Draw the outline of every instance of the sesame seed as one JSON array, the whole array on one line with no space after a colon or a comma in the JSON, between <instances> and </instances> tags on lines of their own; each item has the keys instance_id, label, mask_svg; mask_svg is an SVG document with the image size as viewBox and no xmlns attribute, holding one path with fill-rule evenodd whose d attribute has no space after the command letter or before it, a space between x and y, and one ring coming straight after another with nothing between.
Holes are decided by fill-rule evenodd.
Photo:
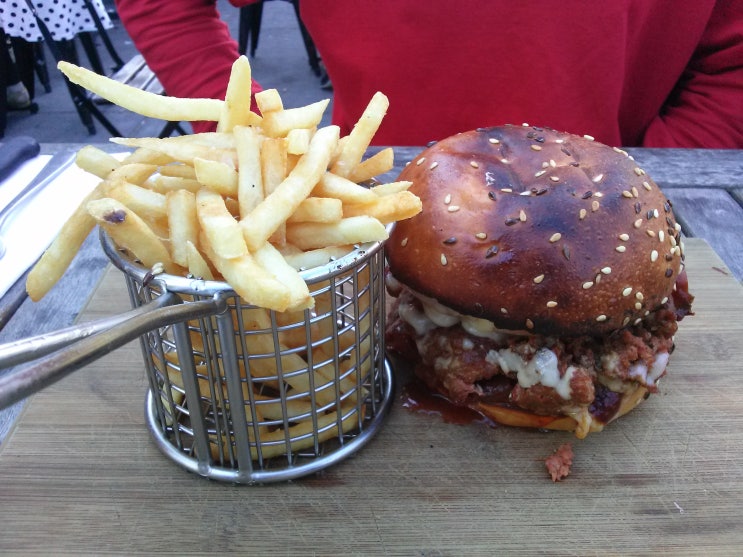
<instances>
[{"instance_id":1,"label":"sesame seed","mask_svg":"<svg viewBox=\"0 0 743 557\"><path fill-rule=\"evenodd\" d=\"M447 194L445 197L444 202L447 205L449 205L451 201L452 197L451 194Z\"/></svg>"},{"instance_id":2,"label":"sesame seed","mask_svg":"<svg viewBox=\"0 0 743 557\"><path fill-rule=\"evenodd\" d=\"M562 139L557 139L556 138L555 143L560 144L561 144L565 141Z\"/></svg>"},{"instance_id":3,"label":"sesame seed","mask_svg":"<svg viewBox=\"0 0 743 557\"><path fill-rule=\"evenodd\" d=\"M675 237L673 236L669 236L669 239L672 246L675 247L677 246L677 242Z\"/></svg>"},{"instance_id":4,"label":"sesame seed","mask_svg":"<svg viewBox=\"0 0 743 557\"><path fill-rule=\"evenodd\" d=\"M564 257L568 260L570 260L570 249L567 245L563 245L563 249L562 249Z\"/></svg>"},{"instance_id":5,"label":"sesame seed","mask_svg":"<svg viewBox=\"0 0 743 557\"><path fill-rule=\"evenodd\" d=\"M456 205L451 205L446 209L450 212L454 212L459 211L460 207Z\"/></svg>"},{"instance_id":6,"label":"sesame seed","mask_svg":"<svg viewBox=\"0 0 743 557\"><path fill-rule=\"evenodd\" d=\"M542 195L548 191L548 189L546 188L543 188L536 190L535 195L538 196Z\"/></svg>"},{"instance_id":7,"label":"sesame seed","mask_svg":"<svg viewBox=\"0 0 743 557\"><path fill-rule=\"evenodd\" d=\"M532 195L532 194L531 190L527 190L522 192L518 195L523 196L528 196Z\"/></svg>"},{"instance_id":8,"label":"sesame seed","mask_svg":"<svg viewBox=\"0 0 743 557\"><path fill-rule=\"evenodd\" d=\"M632 186L634 187L631 188L632 196L636 198L639 197L639 193L636 187Z\"/></svg>"},{"instance_id":9,"label":"sesame seed","mask_svg":"<svg viewBox=\"0 0 743 557\"><path fill-rule=\"evenodd\" d=\"M502 164L508 164L511 162L508 159L504 158L500 159L500 161Z\"/></svg>"},{"instance_id":10,"label":"sesame seed","mask_svg":"<svg viewBox=\"0 0 743 557\"><path fill-rule=\"evenodd\" d=\"M479 164L475 161L470 161L470 166L477 169L478 167L479 169Z\"/></svg>"},{"instance_id":11,"label":"sesame seed","mask_svg":"<svg viewBox=\"0 0 743 557\"><path fill-rule=\"evenodd\" d=\"M629 236L628 234L624 233L623 233L619 235L618 238L623 241L628 241L630 237Z\"/></svg>"},{"instance_id":12,"label":"sesame seed","mask_svg":"<svg viewBox=\"0 0 743 557\"><path fill-rule=\"evenodd\" d=\"M601 192L597 192L593 194L595 195L594 196L599 198L603 197L603 193Z\"/></svg>"},{"instance_id":13,"label":"sesame seed","mask_svg":"<svg viewBox=\"0 0 743 557\"><path fill-rule=\"evenodd\" d=\"M599 201L595 200L594 200L591 205L591 208L593 212L596 212L599 208L600 206Z\"/></svg>"},{"instance_id":14,"label":"sesame seed","mask_svg":"<svg viewBox=\"0 0 743 557\"><path fill-rule=\"evenodd\" d=\"M549 168L549 166L550 166L548 161L544 161L543 163L542 161L541 167L544 169Z\"/></svg>"},{"instance_id":15,"label":"sesame seed","mask_svg":"<svg viewBox=\"0 0 743 557\"><path fill-rule=\"evenodd\" d=\"M525 222L527 220L526 213L522 210L520 210L519 215L519 219L521 222Z\"/></svg>"},{"instance_id":16,"label":"sesame seed","mask_svg":"<svg viewBox=\"0 0 743 557\"><path fill-rule=\"evenodd\" d=\"M594 137L586 134L586 135L582 136L586 139L590 141L594 141Z\"/></svg>"},{"instance_id":17,"label":"sesame seed","mask_svg":"<svg viewBox=\"0 0 743 557\"><path fill-rule=\"evenodd\" d=\"M507 309L503 307L500 308L501 313L506 314L508 313Z\"/></svg>"},{"instance_id":18,"label":"sesame seed","mask_svg":"<svg viewBox=\"0 0 743 557\"><path fill-rule=\"evenodd\" d=\"M533 321L532 320L527 318L525 323L527 328L529 329L533 329L534 327Z\"/></svg>"},{"instance_id":19,"label":"sesame seed","mask_svg":"<svg viewBox=\"0 0 743 557\"><path fill-rule=\"evenodd\" d=\"M553 175L548 178L553 182L557 182L559 181L559 177Z\"/></svg>"},{"instance_id":20,"label":"sesame seed","mask_svg":"<svg viewBox=\"0 0 743 557\"><path fill-rule=\"evenodd\" d=\"M630 317L625 317L622 323L623 326L625 326L629 323L630 319Z\"/></svg>"},{"instance_id":21,"label":"sesame seed","mask_svg":"<svg viewBox=\"0 0 743 557\"><path fill-rule=\"evenodd\" d=\"M622 296L624 296L625 297L630 295L633 289L631 288L633 287L626 287L622 292Z\"/></svg>"},{"instance_id":22,"label":"sesame seed","mask_svg":"<svg viewBox=\"0 0 743 557\"><path fill-rule=\"evenodd\" d=\"M543 176L546 172L546 170L542 169L544 170L540 170L533 175L538 178L539 177Z\"/></svg>"},{"instance_id":23,"label":"sesame seed","mask_svg":"<svg viewBox=\"0 0 743 557\"><path fill-rule=\"evenodd\" d=\"M431 170L435 169L438 165L439 163L436 161L435 161L429 166L430 170Z\"/></svg>"},{"instance_id":24,"label":"sesame seed","mask_svg":"<svg viewBox=\"0 0 743 557\"><path fill-rule=\"evenodd\" d=\"M494 245L488 248L485 255L485 258L488 259L494 256L498 253L498 246Z\"/></svg>"},{"instance_id":25,"label":"sesame seed","mask_svg":"<svg viewBox=\"0 0 743 557\"><path fill-rule=\"evenodd\" d=\"M611 274L612 270L611 267L605 267L601 269L601 273L605 274L606 275Z\"/></svg>"},{"instance_id":26,"label":"sesame seed","mask_svg":"<svg viewBox=\"0 0 743 557\"><path fill-rule=\"evenodd\" d=\"M499 191L506 193L512 193L512 188L501 188L501 190Z\"/></svg>"},{"instance_id":27,"label":"sesame seed","mask_svg":"<svg viewBox=\"0 0 743 557\"><path fill-rule=\"evenodd\" d=\"M658 253L656 250L652 250L651 255L651 262L655 262L658 258Z\"/></svg>"},{"instance_id":28,"label":"sesame seed","mask_svg":"<svg viewBox=\"0 0 743 557\"><path fill-rule=\"evenodd\" d=\"M533 282L536 284L540 284L544 279L545 277L544 273L533 278Z\"/></svg>"},{"instance_id":29,"label":"sesame seed","mask_svg":"<svg viewBox=\"0 0 743 557\"><path fill-rule=\"evenodd\" d=\"M659 240L660 242L664 242L665 236L665 234L663 230L659 230L658 235Z\"/></svg>"},{"instance_id":30,"label":"sesame seed","mask_svg":"<svg viewBox=\"0 0 743 557\"><path fill-rule=\"evenodd\" d=\"M543 148L539 145L534 144L530 145L531 149L535 151L541 151L542 149Z\"/></svg>"},{"instance_id":31,"label":"sesame seed","mask_svg":"<svg viewBox=\"0 0 743 557\"><path fill-rule=\"evenodd\" d=\"M617 252L622 253L626 251L626 247L622 245L618 246L615 249Z\"/></svg>"},{"instance_id":32,"label":"sesame seed","mask_svg":"<svg viewBox=\"0 0 743 557\"><path fill-rule=\"evenodd\" d=\"M642 219L638 219L633 223L634 228L640 228L640 227L642 224Z\"/></svg>"},{"instance_id":33,"label":"sesame seed","mask_svg":"<svg viewBox=\"0 0 743 557\"><path fill-rule=\"evenodd\" d=\"M673 270L670 268L669 268L665 270L665 275L667 278L672 276L673 274Z\"/></svg>"},{"instance_id":34,"label":"sesame seed","mask_svg":"<svg viewBox=\"0 0 743 557\"><path fill-rule=\"evenodd\" d=\"M457 242L457 238L455 237L451 237L444 240L443 241L444 244L448 245L452 245L456 243Z\"/></svg>"},{"instance_id":35,"label":"sesame seed","mask_svg":"<svg viewBox=\"0 0 743 557\"><path fill-rule=\"evenodd\" d=\"M550 159L549 164L550 167L554 168L558 167L557 166L556 162L552 159Z\"/></svg>"},{"instance_id":36,"label":"sesame seed","mask_svg":"<svg viewBox=\"0 0 743 557\"><path fill-rule=\"evenodd\" d=\"M634 322L634 325L639 325L641 322L642 321L641 318L637 318Z\"/></svg>"},{"instance_id":37,"label":"sesame seed","mask_svg":"<svg viewBox=\"0 0 743 557\"><path fill-rule=\"evenodd\" d=\"M654 219L655 218L659 218L659 213L658 209L654 209L653 212Z\"/></svg>"},{"instance_id":38,"label":"sesame seed","mask_svg":"<svg viewBox=\"0 0 743 557\"><path fill-rule=\"evenodd\" d=\"M607 320L607 316L603 314L600 315L596 317L596 319L597 322L603 322Z\"/></svg>"},{"instance_id":39,"label":"sesame seed","mask_svg":"<svg viewBox=\"0 0 743 557\"><path fill-rule=\"evenodd\" d=\"M636 302L634 306L636 310L638 310L642 309L642 304L640 302Z\"/></svg>"},{"instance_id":40,"label":"sesame seed","mask_svg":"<svg viewBox=\"0 0 743 557\"><path fill-rule=\"evenodd\" d=\"M635 296L637 300L642 301L644 300L644 294L643 296L642 292L639 291L637 292L636 292Z\"/></svg>"},{"instance_id":41,"label":"sesame seed","mask_svg":"<svg viewBox=\"0 0 743 557\"><path fill-rule=\"evenodd\" d=\"M408 244L408 238L406 237L402 239L400 243L401 246L404 247Z\"/></svg>"},{"instance_id":42,"label":"sesame seed","mask_svg":"<svg viewBox=\"0 0 743 557\"><path fill-rule=\"evenodd\" d=\"M626 198L633 198L633 196L631 192L627 190L625 190L622 192L622 196Z\"/></svg>"},{"instance_id":43,"label":"sesame seed","mask_svg":"<svg viewBox=\"0 0 743 557\"><path fill-rule=\"evenodd\" d=\"M440 261L443 266L447 265L448 261L445 255L445 254L442 253L440 257Z\"/></svg>"},{"instance_id":44,"label":"sesame seed","mask_svg":"<svg viewBox=\"0 0 743 557\"><path fill-rule=\"evenodd\" d=\"M579 219L582 220L586 217L587 211L584 209L580 209L579 214Z\"/></svg>"},{"instance_id":45,"label":"sesame seed","mask_svg":"<svg viewBox=\"0 0 743 557\"><path fill-rule=\"evenodd\" d=\"M549 242L554 243L560 240L561 238L561 234L559 233L555 233L549 238Z\"/></svg>"},{"instance_id":46,"label":"sesame seed","mask_svg":"<svg viewBox=\"0 0 743 557\"><path fill-rule=\"evenodd\" d=\"M601 274L597 274L594 279L595 284L599 284L601 280Z\"/></svg>"},{"instance_id":47,"label":"sesame seed","mask_svg":"<svg viewBox=\"0 0 743 557\"><path fill-rule=\"evenodd\" d=\"M558 305L556 301L548 301L546 304L547 307L552 308L556 307Z\"/></svg>"},{"instance_id":48,"label":"sesame seed","mask_svg":"<svg viewBox=\"0 0 743 557\"><path fill-rule=\"evenodd\" d=\"M653 230L647 229L646 232L647 235L651 237L655 237L655 232Z\"/></svg>"},{"instance_id":49,"label":"sesame seed","mask_svg":"<svg viewBox=\"0 0 743 557\"><path fill-rule=\"evenodd\" d=\"M499 144L500 142L501 141L496 138L489 138L488 141L492 144Z\"/></svg>"},{"instance_id":50,"label":"sesame seed","mask_svg":"<svg viewBox=\"0 0 743 557\"><path fill-rule=\"evenodd\" d=\"M487 235L487 234L483 232L479 232L475 234L475 237L479 239L486 239Z\"/></svg>"},{"instance_id":51,"label":"sesame seed","mask_svg":"<svg viewBox=\"0 0 743 557\"><path fill-rule=\"evenodd\" d=\"M678 232L681 231L681 225L679 223L675 223L674 226L674 230Z\"/></svg>"},{"instance_id":52,"label":"sesame seed","mask_svg":"<svg viewBox=\"0 0 743 557\"><path fill-rule=\"evenodd\" d=\"M494 200L496 200L496 196L495 192L491 191L488 191L488 195L489 199Z\"/></svg>"},{"instance_id":53,"label":"sesame seed","mask_svg":"<svg viewBox=\"0 0 743 557\"><path fill-rule=\"evenodd\" d=\"M519 222L520 222L518 218L514 218L512 217L505 220L506 227L507 226L511 226Z\"/></svg>"},{"instance_id":54,"label":"sesame seed","mask_svg":"<svg viewBox=\"0 0 743 557\"><path fill-rule=\"evenodd\" d=\"M668 297L664 297L661 301L661 303L662 305L667 303L668 301Z\"/></svg>"},{"instance_id":55,"label":"sesame seed","mask_svg":"<svg viewBox=\"0 0 743 557\"><path fill-rule=\"evenodd\" d=\"M582 288L585 290L590 289L594 284L593 282L589 281L582 283Z\"/></svg>"},{"instance_id":56,"label":"sesame seed","mask_svg":"<svg viewBox=\"0 0 743 557\"><path fill-rule=\"evenodd\" d=\"M582 193L581 199L587 199L593 196L593 192L589 190L590 191L586 191L583 195Z\"/></svg>"},{"instance_id":57,"label":"sesame seed","mask_svg":"<svg viewBox=\"0 0 743 557\"><path fill-rule=\"evenodd\" d=\"M641 176L645 174L645 171L638 167L636 167L634 168L634 172L637 176Z\"/></svg>"},{"instance_id":58,"label":"sesame seed","mask_svg":"<svg viewBox=\"0 0 743 557\"><path fill-rule=\"evenodd\" d=\"M416 165L420 166L424 161L425 163L426 158L424 157L422 157L416 161Z\"/></svg>"},{"instance_id":59,"label":"sesame seed","mask_svg":"<svg viewBox=\"0 0 743 557\"><path fill-rule=\"evenodd\" d=\"M646 181L645 180L642 184L644 188L648 191L651 191L652 189L651 185Z\"/></svg>"},{"instance_id":60,"label":"sesame seed","mask_svg":"<svg viewBox=\"0 0 743 557\"><path fill-rule=\"evenodd\" d=\"M597 174L599 175L594 176L592 180L592 182L597 183L603 180L604 174Z\"/></svg>"}]
</instances>

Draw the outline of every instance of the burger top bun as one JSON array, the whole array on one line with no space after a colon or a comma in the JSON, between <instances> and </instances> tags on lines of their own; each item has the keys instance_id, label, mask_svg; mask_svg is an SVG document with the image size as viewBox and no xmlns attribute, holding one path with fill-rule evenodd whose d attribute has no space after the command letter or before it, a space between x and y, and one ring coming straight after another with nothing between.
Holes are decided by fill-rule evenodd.
<instances>
[{"instance_id":1,"label":"burger top bun","mask_svg":"<svg viewBox=\"0 0 743 557\"><path fill-rule=\"evenodd\" d=\"M421 198L424 210L415 217L397 223L386 246L391 275L410 288L458 312L492 321L498 329L559 336L601 335L638 321L667 301L682 266L683 255L679 229L669 203L654 182L625 151L595 142L590 138L527 125L487 128L461 133L433 144L407 165L398 179L413 181L411 191Z\"/></svg>"}]
</instances>

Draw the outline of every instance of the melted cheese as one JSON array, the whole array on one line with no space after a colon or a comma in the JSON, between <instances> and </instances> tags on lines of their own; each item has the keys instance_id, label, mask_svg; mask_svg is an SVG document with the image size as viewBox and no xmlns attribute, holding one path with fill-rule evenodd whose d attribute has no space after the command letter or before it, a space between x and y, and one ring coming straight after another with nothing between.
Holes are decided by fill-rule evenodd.
<instances>
[{"instance_id":1,"label":"melted cheese","mask_svg":"<svg viewBox=\"0 0 743 557\"><path fill-rule=\"evenodd\" d=\"M629 376L640 379L647 386L654 386L656 381L663 373L670 357L667 352L657 353L654 361L649 370L647 366L642 361L631 366L629 372Z\"/></svg>"},{"instance_id":2,"label":"melted cheese","mask_svg":"<svg viewBox=\"0 0 743 557\"><path fill-rule=\"evenodd\" d=\"M497 365L506 373L515 372L520 386L524 388L528 388L538 384L553 388L564 399L570 399L571 394L570 381L576 368L571 366L567 369L565 375L561 377L558 367L558 358L554 352L546 348L539 349L531 360L526 361L519 355L508 349L490 350L485 359L492 364Z\"/></svg>"}]
</instances>

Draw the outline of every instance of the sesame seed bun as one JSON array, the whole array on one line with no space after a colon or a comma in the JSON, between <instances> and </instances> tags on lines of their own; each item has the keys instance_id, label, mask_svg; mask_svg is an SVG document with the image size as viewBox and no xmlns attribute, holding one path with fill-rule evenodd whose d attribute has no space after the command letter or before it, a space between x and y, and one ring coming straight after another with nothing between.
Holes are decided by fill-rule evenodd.
<instances>
[{"instance_id":1,"label":"sesame seed bun","mask_svg":"<svg viewBox=\"0 0 743 557\"><path fill-rule=\"evenodd\" d=\"M492 321L498 329L564 337L603 334L636 322L666 302L682 267L682 247L679 230L670 205L656 184L627 153L584 137L536 127L504 126L470 131L449 137L427 148L405 168L398 179L413 181L411 191L421 198L424 210L415 217L397 223L386 246L391 274L402 283L460 313Z\"/></svg>"}]
</instances>

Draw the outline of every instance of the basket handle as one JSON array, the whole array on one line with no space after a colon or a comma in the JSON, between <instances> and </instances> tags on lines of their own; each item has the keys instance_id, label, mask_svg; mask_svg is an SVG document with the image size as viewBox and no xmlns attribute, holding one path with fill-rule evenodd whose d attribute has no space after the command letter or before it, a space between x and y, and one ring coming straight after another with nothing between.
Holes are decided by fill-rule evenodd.
<instances>
[{"instance_id":1,"label":"basket handle","mask_svg":"<svg viewBox=\"0 0 743 557\"><path fill-rule=\"evenodd\" d=\"M211 298L199 301L184 303L177 294L167 291L143 306L119 315L0 345L0 369L35 360L31 365L14 370L0 377L0 410L5 408L50 385L78 369L154 329L220 313L227 309L226 299L218 294Z\"/></svg>"}]
</instances>

